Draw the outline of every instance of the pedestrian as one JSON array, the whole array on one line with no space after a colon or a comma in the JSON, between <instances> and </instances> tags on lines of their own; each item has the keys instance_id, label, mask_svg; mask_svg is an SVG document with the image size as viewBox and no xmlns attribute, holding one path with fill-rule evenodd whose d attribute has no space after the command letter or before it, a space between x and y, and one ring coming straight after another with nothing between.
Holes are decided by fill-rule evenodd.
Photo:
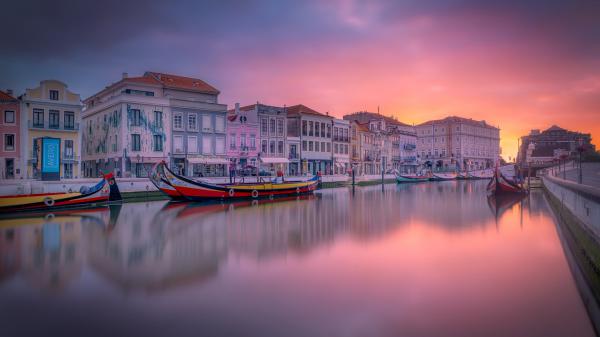
<instances>
[{"instance_id":1,"label":"pedestrian","mask_svg":"<svg viewBox=\"0 0 600 337\"><path fill-rule=\"evenodd\" d=\"M229 176L230 184L234 183L235 179L235 166L232 164L230 164L229 167Z\"/></svg>"}]
</instances>

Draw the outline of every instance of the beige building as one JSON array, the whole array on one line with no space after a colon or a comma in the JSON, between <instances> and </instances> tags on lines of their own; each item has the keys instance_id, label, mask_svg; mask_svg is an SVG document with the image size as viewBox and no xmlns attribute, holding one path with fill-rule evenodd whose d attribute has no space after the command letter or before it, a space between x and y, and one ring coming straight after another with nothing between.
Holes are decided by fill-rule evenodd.
<instances>
[{"instance_id":1,"label":"beige building","mask_svg":"<svg viewBox=\"0 0 600 337\"><path fill-rule=\"evenodd\" d=\"M420 163L436 170L472 170L489 168L493 167L498 160L500 155L499 136L500 129L484 122L460 117L451 116L438 120L429 121L416 126L417 136L417 152Z\"/></svg>"},{"instance_id":2,"label":"beige building","mask_svg":"<svg viewBox=\"0 0 600 337\"><path fill-rule=\"evenodd\" d=\"M60 179L70 179L80 177L80 130L79 126L82 107L80 95L69 91L65 83L55 80L43 80L37 88L29 89L21 96L21 129L21 157L28 160L22 160L24 176L31 179L41 179L41 162L38 139L48 137L60 139Z\"/></svg>"}]
</instances>

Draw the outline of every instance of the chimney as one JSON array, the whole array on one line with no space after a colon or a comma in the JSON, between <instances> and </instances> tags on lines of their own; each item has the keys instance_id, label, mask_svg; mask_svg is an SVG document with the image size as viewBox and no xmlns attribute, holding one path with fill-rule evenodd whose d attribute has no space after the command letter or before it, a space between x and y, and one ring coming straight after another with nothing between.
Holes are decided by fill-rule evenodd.
<instances>
[{"instance_id":1,"label":"chimney","mask_svg":"<svg viewBox=\"0 0 600 337\"><path fill-rule=\"evenodd\" d=\"M237 116L240 112L239 107L240 109L240 105L239 103L235 103L235 113Z\"/></svg>"},{"instance_id":2,"label":"chimney","mask_svg":"<svg viewBox=\"0 0 600 337\"><path fill-rule=\"evenodd\" d=\"M6 93L11 96L13 95L13 90L11 89L6 89Z\"/></svg>"},{"instance_id":3,"label":"chimney","mask_svg":"<svg viewBox=\"0 0 600 337\"><path fill-rule=\"evenodd\" d=\"M124 79L128 78L128 73L127 72L123 72L122 75L122 79Z\"/></svg>"}]
</instances>

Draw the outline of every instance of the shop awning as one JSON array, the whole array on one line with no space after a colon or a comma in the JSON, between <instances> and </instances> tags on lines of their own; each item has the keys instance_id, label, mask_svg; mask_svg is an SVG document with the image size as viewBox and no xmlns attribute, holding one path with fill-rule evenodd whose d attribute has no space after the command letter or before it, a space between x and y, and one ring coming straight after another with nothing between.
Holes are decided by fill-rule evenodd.
<instances>
[{"instance_id":1,"label":"shop awning","mask_svg":"<svg viewBox=\"0 0 600 337\"><path fill-rule=\"evenodd\" d=\"M287 158L279 157L261 157L261 162L265 164L285 164L289 163L289 160Z\"/></svg>"},{"instance_id":2,"label":"shop awning","mask_svg":"<svg viewBox=\"0 0 600 337\"><path fill-rule=\"evenodd\" d=\"M204 157L194 157L192 158L187 158L188 163L193 164L209 164L207 165L216 164L222 164L226 165L230 163L228 159L224 158Z\"/></svg>"}]
</instances>

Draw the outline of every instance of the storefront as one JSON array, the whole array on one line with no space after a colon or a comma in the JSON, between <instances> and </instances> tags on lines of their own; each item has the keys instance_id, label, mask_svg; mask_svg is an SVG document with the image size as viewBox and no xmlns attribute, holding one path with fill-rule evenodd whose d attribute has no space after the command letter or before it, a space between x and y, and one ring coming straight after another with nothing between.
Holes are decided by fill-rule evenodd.
<instances>
[{"instance_id":1,"label":"storefront","mask_svg":"<svg viewBox=\"0 0 600 337\"><path fill-rule=\"evenodd\" d=\"M260 157L260 172L270 173L271 175L275 175L279 171L283 172L287 172L289 161L287 158L279 157Z\"/></svg>"},{"instance_id":2,"label":"storefront","mask_svg":"<svg viewBox=\"0 0 600 337\"><path fill-rule=\"evenodd\" d=\"M193 157L191 158L187 158L188 166L188 175L195 177L224 177L228 175L228 165L230 164L229 160L223 157Z\"/></svg>"},{"instance_id":3,"label":"storefront","mask_svg":"<svg viewBox=\"0 0 600 337\"><path fill-rule=\"evenodd\" d=\"M349 161L338 160L340 161L334 161L334 174L347 174L350 169L350 166Z\"/></svg>"}]
</instances>

